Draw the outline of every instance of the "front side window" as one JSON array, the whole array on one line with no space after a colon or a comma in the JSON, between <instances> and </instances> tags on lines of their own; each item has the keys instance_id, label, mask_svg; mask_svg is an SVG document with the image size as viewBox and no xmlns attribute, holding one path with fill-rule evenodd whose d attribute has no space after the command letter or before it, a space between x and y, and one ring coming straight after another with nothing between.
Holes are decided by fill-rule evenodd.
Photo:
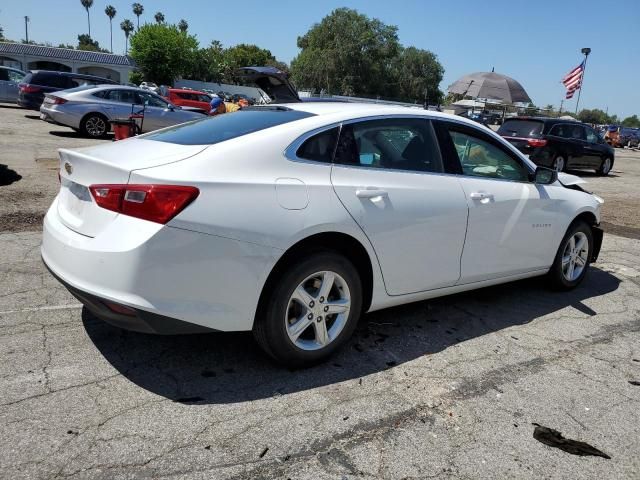
<instances>
[{"instance_id":1,"label":"front side window","mask_svg":"<svg viewBox=\"0 0 640 480\"><path fill-rule=\"evenodd\" d=\"M131 90L120 89L116 90L109 91L109 92L106 98L112 101L123 103L132 104L138 104L140 103L136 96L135 92Z\"/></svg>"},{"instance_id":2,"label":"front side window","mask_svg":"<svg viewBox=\"0 0 640 480\"><path fill-rule=\"evenodd\" d=\"M414 118L389 118L391 119L365 121L343 125L336 150L335 161L340 164L374 168L427 172L443 172L443 165L431 123L427 119Z\"/></svg>"},{"instance_id":3,"label":"front side window","mask_svg":"<svg viewBox=\"0 0 640 480\"><path fill-rule=\"evenodd\" d=\"M141 103L152 107L167 108L168 104L163 100L159 97L155 96L155 95L144 92L136 92L142 100Z\"/></svg>"},{"instance_id":4,"label":"front side window","mask_svg":"<svg viewBox=\"0 0 640 480\"><path fill-rule=\"evenodd\" d=\"M340 128L336 127L317 134L307 139L296 152L296 157L303 159L328 163L332 162L335 148L338 137L339 129Z\"/></svg>"},{"instance_id":5,"label":"front side window","mask_svg":"<svg viewBox=\"0 0 640 480\"><path fill-rule=\"evenodd\" d=\"M453 130L448 130L463 171L464 175L516 181L528 181L528 171L522 164L498 147L484 140L468 134Z\"/></svg>"},{"instance_id":6,"label":"front side window","mask_svg":"<svg viewBox=\"0 0 640 480\"><path fill-rule=\"evenodd\" d=\"M588 142L593 144L598 143L599 139L598 135L596 133L593 129L587 127L586 129L585 127L586 133L586 138Z\"/></svg>"},{"instance_id":7,"label":"front side window","mask_svg":"<svg viewBox=\"0 0 640 480\"><path fill-rule=\"evenodd\" d=\"M575 140L585 140L584 130L582 126L578 125L565 124L561 136L568 139Z\"/></svg>"}]
</instances>

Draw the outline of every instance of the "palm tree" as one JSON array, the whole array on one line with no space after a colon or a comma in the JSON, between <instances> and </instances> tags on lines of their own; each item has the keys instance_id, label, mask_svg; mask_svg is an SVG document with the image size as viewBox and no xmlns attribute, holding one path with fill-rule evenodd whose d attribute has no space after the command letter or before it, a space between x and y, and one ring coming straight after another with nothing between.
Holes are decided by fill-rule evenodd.
<instances>
[{"instance_id":1,"label":"palm tree","mask_svg":"<svg viewBox=\"0 0 640 480\"><path fill-rule=\"evenodd\" d=\"M132 8L133 8L133 12L137 17L137 29L139 29L139 17L143 14L144 8L142 4L138 3L133 3Z\"/></svg>"},{"instance_id":2,"label":"palm tree","mask_svg":"<svg viewBox=\"0 0 640 480\"><path fill-rule=\"evenodd\" d=\"M108 5L105 9L105 14L109 17L110 23L110 37L111 53L113 53L113 40L112 25L112 21L113 19L116 15L116 10L112 5Z\"/></svg>"},{"instance_id":3,"label":"palm tree","mask_svg":"<svg viewBox=\"0 0 640 480\"><path fill-rule=\"evenodd\" d=\"M134 29L135 28L133 24L130 19L126 19L120 23L120 28L124 31L126 39L125 48L125 54L129 53L128 52L128 39L130 34Z\"/></svg>"},{"instance_id":4,"label":"palm tree","mask_svg":"<svg viewBox=\"0 0 640 480\"><path fill-rule=\"evenodd\" d=\"M90 23L90 19L89 10L92 6L93 4L93 0L80 0L82 5L86 10L87 11L88 25L88 32L90 38L91 36Z\"/></svg>"},{"instance_id":5,"label":"palm tree","mask_svg":"<svg viewBox=\"0 0 640 480\"><path fill-rule=\"evenodd\" d=\"M157 23L160 24L164 23L165 19L164 15L162 12L158 11L154 16Z\"/></svg>"},{"instance_id":6,"label":"palm tree","mask_svg":"<svg viewBox=\"0 0 640 480\"><path fill-rule=\"evenodd\" d=\"M181 19L178 24L178 27L181 32L186 32L188 28L188 24L186 20L182 19Z\"/></svg>"}]
</instances>

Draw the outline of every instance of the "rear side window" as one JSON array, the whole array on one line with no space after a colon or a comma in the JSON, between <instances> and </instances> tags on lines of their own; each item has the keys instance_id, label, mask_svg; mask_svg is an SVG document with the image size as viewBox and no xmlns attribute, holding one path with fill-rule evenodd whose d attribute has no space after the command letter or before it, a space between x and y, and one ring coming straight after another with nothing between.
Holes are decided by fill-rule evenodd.
<instances>
[{"instance_id":1,"label":"rear side window","mask_svg":"<svg viewBox=\"0 0 640 480\"><path fill-rule=\"evenodd\" d=\"M335 156L335 163L364 167L425 172L443 172L442 162L432 126L428 120L415 118L389 118L391 119L365 121L343 125L340 134Z\"/></svg>"},{"instance_id":2,"label":"rear side window","mask_svg":"<svg viewBox=\"0 0 640 480\"><path fill-rule=\"evenodd\" d=\"M337 127L317 134L307 139L296 152L296 157L303 159L328 163L332 162L334 152L336 144L338 138L339 128Z\"/></svg>"},{"instance_id":3,"label":"rear side window","mask_svg":"<svg viewBox=\"0 0 640 480\"><path fill-rule=\"evenodd\" d=\"M506 120L497 132L500 135L507 137L523 137L525 138L535 136L542 134L544 124L543 122L531 120Z\"/></svg>"},{"instance_id":4,"label":"rear side window","mask_svg":"<svg viewBox=\"0 0 640 480\"><path fill-rule=\"evenodd\" d=\"M166 129L160 132L143 135L146 139L185 145L199 145L214 144L279 125L303 119L314 115L306 112L285 109L260 107L243 109L236 112L219 115L198 120Z\"/></svg>"},{"instance_id":5,"label":"rear side window","mask_svg":"<svg viewBox=\"0 0 640 480\"><path fill-rule=\"evenodd\" d=\"M33 76L30 83L38 85L47 86L57 88L65 89L71 87L71 83L69 78L65 76L61 75L51 74L38 73Z\"/></svg>"}]
</instances>

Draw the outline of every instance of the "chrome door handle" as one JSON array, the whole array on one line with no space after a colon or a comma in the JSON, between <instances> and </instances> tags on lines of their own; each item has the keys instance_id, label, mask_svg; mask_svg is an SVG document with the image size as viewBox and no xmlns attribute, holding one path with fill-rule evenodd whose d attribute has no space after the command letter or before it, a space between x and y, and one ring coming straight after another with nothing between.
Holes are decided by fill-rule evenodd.
<instances>
[{"instance_id":1,"label":"chrome door handle","mask_svg":"<svg viewBox=\"0 0 640 480\"><path fill-rule=\"evenodd\" d=\"M384 190L373 187L367 187L363 188L356 189L356 196L359 198L367 198L369 199L379 197L387 197L388 193Z\"/></svg>"},{"instance_id":2,"label":"chrome door handle","mask_svg":"<svg viewBox=\"0 0 640 480\"><path fill-rule=\"evenodd\" d=\"M473 200L491 200L494 198L493 194L485 192L474 192L470 193L470 198Z\"/></svg>"}]
</instances>

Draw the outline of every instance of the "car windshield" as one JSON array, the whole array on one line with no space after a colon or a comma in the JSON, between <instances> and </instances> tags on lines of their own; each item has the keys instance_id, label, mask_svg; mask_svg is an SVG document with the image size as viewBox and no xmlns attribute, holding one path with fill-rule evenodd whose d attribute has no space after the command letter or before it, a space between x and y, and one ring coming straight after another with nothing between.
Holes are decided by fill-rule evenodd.
<instances>
[{"instance_id":1,"label":"car windshield","mask_svg":"<svg viewBox=\"0 0 640 480\"><path fill-rule=\"evenodd\" d=\"M540 135L543 130L543 122L532 120L519 120L513 119L511 120L506 120L502 126L499 129L497 133L502 136L521 137L530 137Z\"/></svg>"},{"instance_id":2,"label":"car windshield","mask_svg":"<svg viewBox=\"0 0 640 480\"><path fill-rule=\"evenodd\" d=\"M313 116L311 113L282 108L257 107L243 109L236 112L223 114L205 118L153 133L144 136L146 139L185 145L198 145L215 144L261 130Z\"/></svg>"}]
</instances>

